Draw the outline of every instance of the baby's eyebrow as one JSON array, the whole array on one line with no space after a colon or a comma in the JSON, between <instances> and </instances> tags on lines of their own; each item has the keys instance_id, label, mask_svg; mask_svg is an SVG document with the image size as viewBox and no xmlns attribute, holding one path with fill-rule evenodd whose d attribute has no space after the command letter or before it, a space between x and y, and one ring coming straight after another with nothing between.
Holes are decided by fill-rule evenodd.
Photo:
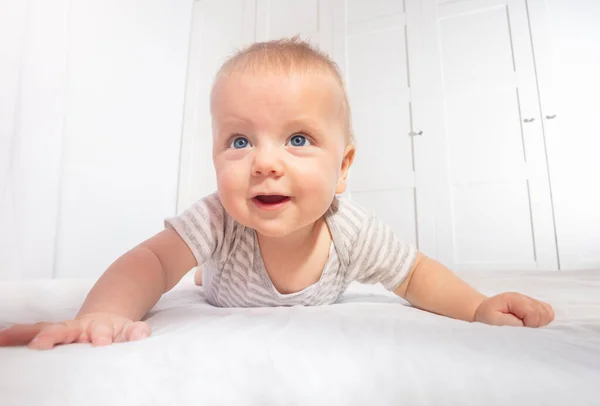
<instances>
[{"instance_id":1,"label":"baby's eyebrow","mask_svg":"<svg viewBox=\"0 0 600 406\"><path fill-rule=\"evenodd\" d=\"M287 126L290 127L299 127L308 130L318 131L318 129L323 127L323 123L318 121L313 118L307 117L298 117L292 119L288 121Z\"/></svg>"},{"instance_id":2,"label":"baby's eyebrow","mask_svg":"<svg viewBox=\"0 0 600 406\"><path fill-rule=\"evenodd\" d=\"M234 130L241 131L254 131L256 125L249 119L245 119L241 117L233 116L229 116L213 120L213 129L215 129L220 133L223 131L229 132Z\"/></svg>"},{"instance_id":3,"label":"baby's eyebrow","mask_svg":"<svg viewBox=\"0 0 600 406\"><path fill-rule=\"evenodd\" d=\"M242 123L243 124L252 124L252 120L247 118L242 117L235 115L229 115L218 121L220 121L226 124L232 123L234 124L238 124Z\"/></svg>"}]
</instances>

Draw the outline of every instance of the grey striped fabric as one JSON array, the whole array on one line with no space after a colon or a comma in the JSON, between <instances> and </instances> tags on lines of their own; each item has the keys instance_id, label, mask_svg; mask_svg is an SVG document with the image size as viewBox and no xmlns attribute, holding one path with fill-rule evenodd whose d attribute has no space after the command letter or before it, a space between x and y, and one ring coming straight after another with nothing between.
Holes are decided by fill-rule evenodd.
<instances>
[{"instance_id":1,"label":"grey striped fabric","mask_svg":"<svg viewBox=\"0 0 600 406\"><path fill-rule=\"evenodd\" d=\"M165 226L174 228L190 248L198 263L203 265L203 285L206 297L211 304L221 307L266 307L270 306L321 305L335 303L353 281L369 284L381 283L386 289L393 290L403 281L410 269L417 252L414 246L400 242L388 226L354 202L346 198L336 196L324 218L331 232L332 242L329 256L319 281L301 291L290 294L280 294L271 282L262 260L255 231L236 222L223 207L216 192L199 201L179 216L165 220Z\"/></svg>"}]
</instances>

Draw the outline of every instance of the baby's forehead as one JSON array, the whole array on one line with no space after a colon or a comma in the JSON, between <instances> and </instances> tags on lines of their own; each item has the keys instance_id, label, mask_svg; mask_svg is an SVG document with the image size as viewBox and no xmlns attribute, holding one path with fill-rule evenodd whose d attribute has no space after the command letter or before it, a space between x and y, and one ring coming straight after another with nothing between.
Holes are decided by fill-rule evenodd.
<instances>
[{"instance_id":1,"label":"baby's forehead","mask_svg":"<svg viewBox=\"0 0 600 406\"><path fill-rule=\"evenodd\" d=\"M219 107L221 109L232 104L245 103L244 107L254 107L264 104L278 105L300 103L317 104L330 110L337 110L343 105L344 93L333 77L322 72L317 71L287 72L262 70L258 71L230 72L219 76L215 82L211 95L211 108Z\"/></svg>"}]
</instances>

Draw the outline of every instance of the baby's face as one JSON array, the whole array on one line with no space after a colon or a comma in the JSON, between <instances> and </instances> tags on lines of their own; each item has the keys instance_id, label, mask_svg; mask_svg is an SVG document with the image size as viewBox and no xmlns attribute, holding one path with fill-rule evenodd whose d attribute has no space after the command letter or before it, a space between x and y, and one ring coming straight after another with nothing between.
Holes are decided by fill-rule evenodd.
<instances>
[{"instance_id":1,"label":"baby's face","mask_svg":"<svg viewBox=\"0 0 600 406\"><path fill-rule=\"evenodd\" d=\"M220 78L216 82L212 101L213 137L213 159L216 171L219 195L226 210L235 220L265 236L282 237L311 225L326 212L336 194L345 190L345 177L353 155L353 147L347 144L342 112L342 93L333 78L321 73L287 74L267 73L234 73Z\"/></svg>"}]
</instances>

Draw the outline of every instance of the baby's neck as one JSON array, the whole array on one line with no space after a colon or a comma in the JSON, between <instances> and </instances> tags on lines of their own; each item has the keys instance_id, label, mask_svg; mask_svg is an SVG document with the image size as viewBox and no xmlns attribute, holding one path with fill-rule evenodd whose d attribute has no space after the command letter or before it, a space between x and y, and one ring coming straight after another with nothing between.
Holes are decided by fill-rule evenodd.
<instances>
[{"instance_id":1,"label":"baby's neck","mask_svg":"<svg viewBox=\"0 0 600 406\"><path fill-rule=\"evenodd\" d=\"M304 247L313 245L320 231L321 226L325 225L323 219L316 220L316 222L283 237L269 237L257 233L260 246L264 248L268 247L269 251L274 249L283 251L296 250L300 247Z\"/></svg>"}]
</instances>

